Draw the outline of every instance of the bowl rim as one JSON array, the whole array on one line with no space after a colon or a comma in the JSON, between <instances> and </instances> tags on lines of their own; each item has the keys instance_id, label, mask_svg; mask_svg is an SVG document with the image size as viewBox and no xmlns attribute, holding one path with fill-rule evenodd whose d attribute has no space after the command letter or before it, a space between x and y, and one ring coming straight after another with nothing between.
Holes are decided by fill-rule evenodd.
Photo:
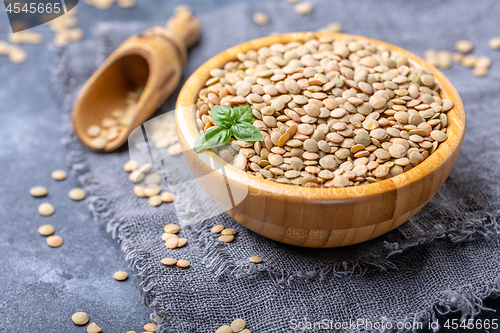
<instances>
[{"instance_id":1,"label":"bowl rim","mask_svg":"<svg viewBox=\"0 0 500 333\"><path fill-rule=\"evenodd\" d=\"M323 188L298 186L269 181L244 172L225 162L216 154L209 150L198 153L205 155L203 159L210 158L215 162L224 165L225 177L233 181L257 190L275 194L282 194L300 201L306 197L310 200L353 200L382 194L405 186L409 186L416 182L436 169L448 159L453 157L455 149L460 149L465 135L466 118L462 100L454 87L441 71L418 56L409 51L392 44L371 38L352 34L319 32L313 32L315 38L330 37L337 39L345 39L352 36L357 40L366 40L378 45L386 45L392 50L405 56L415 65L421 66L431 72L441 86L441 98L450 100L454 103L454 107L446 112L448 119L447 134L451 133L445 141L440 143L437 149L424 161L412 169L390 178L368 184L356 186ZM188 107L196 104L196 98L199 91L205 84L211 69L219 68L229 61L235 60L238 53L256 49L276 43L284 44L297 41L303 42L310 32L293 32L254 39L234 46L214 56L202 64L187 80L180 91L176 105L176 122L179 136L189 147L193 147L194 142L199 135L197 128L193 111ZM198 163L205 164L199 156L191 150L185 152L195 157Z\"/></svg>"}]
</instances>

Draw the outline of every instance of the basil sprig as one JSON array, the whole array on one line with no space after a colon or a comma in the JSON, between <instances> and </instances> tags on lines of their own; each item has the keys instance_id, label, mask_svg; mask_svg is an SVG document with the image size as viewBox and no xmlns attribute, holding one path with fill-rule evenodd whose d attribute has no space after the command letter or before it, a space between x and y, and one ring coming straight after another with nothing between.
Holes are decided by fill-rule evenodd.
<instances>
[{"instance_id":1,"label":"basil sprig","mask_svg":"<svg viewBox=\"0 0 500 333\"><path fill-rule=\"evenodd\" d=\"M193 149L193 151L197 153L203 150L218 147L223 145L230 140L232 136L239 140L248 142L263 141L262 133L254 126L252 124L255 119L252 113L251 107L248 106L232 108L223 104L222 106L217 106L211 109L212 120L217 124L217 126L211 127L200 136L195 142Z\"/></svg>"}]
</instances>

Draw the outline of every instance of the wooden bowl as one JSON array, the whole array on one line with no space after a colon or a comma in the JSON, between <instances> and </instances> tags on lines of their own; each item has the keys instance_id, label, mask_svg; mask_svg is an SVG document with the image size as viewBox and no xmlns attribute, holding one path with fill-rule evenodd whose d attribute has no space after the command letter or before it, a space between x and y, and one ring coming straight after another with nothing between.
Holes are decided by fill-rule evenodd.
<instances>
[{"instance_id":1,"label":"wooden bowl","mask_svg":"<svg viewBox=\"0 0 500 333\"><path fill-rule=\"evenodd\" d=\"M224 204L221 200L221 190L225 189L226 181L232 190L248 194L240 203L226 212L245 227L265 237L284 243L298 246L320 248L340 247L367 241L388 232L402 224L424 207L440 188L450 173L459 154L465 132L465 114L462 102L456 90L442 73L419 57L401 48L380 41L358 36L352 36L359 40L368 40L379 45L387 45L390 49L408 57L413 63L430 71L442 86L442 98L450 99L454 104L454 108L447 112L448 119L447 140L439 145L438 149L422 163L406 172L388 179L366 185L342 188L311 188L288 185L264 180L243 172L234 167L223 162L221 158L209 151L196 154L190 149L199 135L195 120L196 103L198 94L210 76L209 71L214 68L219 68L229 61L235 60L237 53L256 49L276 43L286 43L294 41L303 41L305 33L292 33L253 40L231 48L217 55L206 62L194 72L184 85L177 100L176 120L179 139L184 151L184 155L193 173L197 177L212 173L217 182L199 182L209 196L222 208ZM337 39L343 39L353 35L328 33L316 33L316 37L331 36ZM209 157L213 158L214 163L213 167L206 162ZM222 167L225 174L212 171Z\"/></svg>"}]
</instances>

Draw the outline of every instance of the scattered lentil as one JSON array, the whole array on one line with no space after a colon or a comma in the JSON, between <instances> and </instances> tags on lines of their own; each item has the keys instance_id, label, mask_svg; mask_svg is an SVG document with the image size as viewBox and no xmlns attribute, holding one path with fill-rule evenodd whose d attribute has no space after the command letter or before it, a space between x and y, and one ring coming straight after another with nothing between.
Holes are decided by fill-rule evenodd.
<instances>
[{"instance_id":1,"label":"scattered lentil","mask_svg":"<svg viewBox=\"0 0 500 333\"><path fill-rule=\"evenodd\" d=\"M60 247L63 243L63 238L60 236L56 235L52 235L52 236L47 237L46 241L49 246L52 247Z\"/></svg>"},{"instance_id":2,"label":"scattered lentil","mask_svg":"<svg viewBox=\"0 0 500 333\"><path fill-rule=\"evenodd\" d=\"M65 171L61 170L56 170L51 173L51 177L55 180L62 180L66 179L67 175L67 173Z\"/></svg>"},{"instance_id":3,"label":"scattered lentil","mask_svg":"<svg viewBox=\"0 0 500 333\"><path fill-rule=\"evenodd\" d=\"M174 201L174 195L170 192L163 192L161 195L161 200L164 202L169 203Z\"/></svg>"},{"instance_id":4,"label":"scattered lentil","mask_svg":"<svg viewBox=\"0 0 500 333\"><path fill-rule=\"evenodd\" d=\"M43 216L49 216L53 214L55 210L53 206L49 203L41 203L38 208L38 212Z\"/></svg>"},{"instance_id":5,"label":"scattered lentil","mask_svg":"<svg viewBox=\"0 0 500 333\"><path fill-rule=\"evenodd\" d=\"M176 143L172 145L168 148L168 153L172 156L177 156L181 154L182 152L182 148L179 143Z\"/></svg>"},{"instance_id":6,"label":"scattered lentil","mask_svg":"<svg viewBox=\"0 0 500 333\"><path fill-rule=\"evenodd\" d=\"M34 186L36 187L32 187L29 191L32 196L37 197L42 197L46 195L47 195L48 191L47 188L46 188L42 186Z\"/></svg>"},{"instance_id":7,"label":"scattered lentil","mask_svg":"<svg viewBox=\"0 0 500 333\"><path fill-rule=\"evenodd\" d=\"M318 32L326 32L335 33L342 32L343 28L341 23L337 22L331 22L325 27L318 29Z\"/></svg>"},{"instance_id":8,"label":"scattered lentil","mask_svg":"<svg viewBox=\"0 0 500 333\"><path fill-rule=\"evenodd\" d=\"M467 40L460 40L455 43L455 50L461 53L468 53L472 51L473 47L473 43Z\"/></svg>"},{"instance_id":9,"label":"scattered lentil","mask_svg":"<svg viewBox=\"0 0 500 333\"><path fill-rule=\"evenodd\" d=\"M221 235L223 236L219 236L218 239L223 242L228 243L233 241L234 239L234 235Z\"/></svg>"},{"instance_id":10,"label":"scattered lentil","mask_svg":"<svg viewBox=\"0 0 500 333\"><path fill-rule=\"evenodd\" d=\"M24 63L27 59L27 52L22 49L16 46L10 46L9 55L8 53L9 59L12 63L17 64Z\"/></svg>"},{"instance_id":11,"label":"scattered lentil","mask_svg":"<svg viewBox=\"0 0 500 333\"><path fill-rule=\"evenodd\" d=\"M144 181L146 184L147 185L159 185L161 182L161 177L160 175L155 173L151 173L145 177Z\"/></svg>"},{"instance_id":12,"label":"scattered lentil","mask_svg":"<svg viewBox=\"0 0 500 333\"><path fill-rule=\"evenodd\" d=\"M179 248L185 246L187 243L187 239L185 238L180 238L178 239L178 243L177 247Z\"/></svg>"},{"instance_id":13,"label":"scattered lentil","mask_svg":"<svg viewBox=\"0 0 500 333\"><path fill-rule=\"evenodd\" d=\"M161 237L162 237L163 241L166 241L171 238L177 238L179 237L175 234L171 233L163 233Z\"/></svg>"},{"instance_id":14,"label":"scattered lentil","mask_svg":"<svg viewBox=\"0 0 500 333\"><path fill-rule=\"evenodd\" d=\"M223 235L234 235L238 232L234 229L232 228L228 228L221 231L222 236Z\"/></svg>"},{"instance_id":15,"label":"scattered lentil","mask_svg":"<svg viewBox=\"0 0 500 333\"><path fill-rule=\"evenodd\" d=\"M43 236L49 236L53 234L54 232L55 231L53 226L49 224L44 224L46 225L42 225L38 228L38 232Z\"/></svg>"},{"instance_id":16,"label":"scattered lentil","mask_svg":"<svg viewBox=\"0 0 500 333\"><path fill-rule=\"evenodd\" d=\"M179 4L181 5L177 5L174 9L174 14L177 14L183 11L186 11L191 12L191 7L189 5L185 4Z\"/></svg>"},{"instance_id":17,"label":"scattered lentil","mask_svg":"<svg viewBox=\"0 0 500 333\"><path fill-rule=\"evenodd\" d=\"M259 256L253 256L249 258L250 261L254 263L260 263L264 260Z\"/></svg>"},{"instance_id":18,"label":"scattered lentil","mask_svg":"<svg viewBox=\"0 0 500 333\"><path fill-rule=\"evenodd\" d=\"M75 188L71 190L70 190L68 194L69 198L76 201L79 201L84 199L86 195L86 193L83 189L79 188Z\"/></svg>"},{"instance_id":19,"label":"scattered lentil","mask_svg":"<svg viewBox=\"0 0 500 333\"><path fill-rule=\"evenodd\" d=\"M233 333L233 331L231 327L232 326L226 325L224 325L220 327L214 332L217 333Z\"/></svg>"},{"instance_id":20,"label":"scattered lentil","mask_svg":"<svg viewBox=\"0 0 500 333\"><path fill-rule=\"evenodd\" d=\"M152 185L148 185L144 190L144 194L148 197L157 196L160 194L161 190L159 186L154 184Z\"/></svg>"},{"instance_id":21,"label":"scattered lentil","mask_svg":"<svg viewBox=\"0 0 500 333\"><path fill-rule=\"evenodd\" d=\"M154 196L150 196L148 200L149 205L155 207L159 206L162 202L162 200L160 196L158 195L152 195Z\"/></svg>"},{"instance_id":22,"label":"scattered lentil","mask_svg":"<svg viewBox=\"0 0 500 333\"><path fill-rule=\"evenodd\" d=\"M134 185L134 194L138 197L146 197L145 190L145 188L144 187L140 185L136 185L135 187Z\"/></svg>"},{"instance_id":23,"label":"scattered lentil","mask_svg":"<svg viewBox=\"0 0 500 333\"><path fill-rule=\"evenodd\" d=\"M84 325L88 323L89 319L88 315L84 312L77 312L72 315L72 320L75 324L80 326Z\"/></svg>"},{"instance_id":24,"label":"scattered lentil","mask_svg":"<svg viewBox=\"0 0 500 333\"><path fill-rule=\"evenodd\" d=\"M212 227L210 231L213 233L220 233L223 229L224 231L224 226L222 225L216 225Z\"/></svg>"},{"instance_id":25,"label":"scattered lentil","mask_svg":"<svg viewBox=\"0 0 500 333\"><path fill-rule=\"evenodd\" d=\"M163 258L161 261L162 264L166 266L171 266L176 264L177 262L177 260L173 258Z\"/></svg>"},{"instance_id":26,"label":"scattered lentil","mask_svg":"<svg viewBox=\"0 0 500 333\"><path fill-rule=\"evenodd\" d=\"M94 322L87 326L87 333L98 333L102 332L102 328L98 326L95 322Z\"/></svg>"},{"instance_id":27,"label":"scattered lentil","mask_svg":"<svg viewBox=\"0 0 500 333\"><path fill-rule=\"evenodd\" d=\"M128 273L124 271L116 271L113 276L115 280L120 281L126 280L128 277Z\"/></svg>"},{"instance_id":28,"label":"scattered lentil","mask_svg":"<svg viewBox=\"0 0 500 333\"><path fill-rule=\"evenodd\" d=\"M180 226L176 224L171 223L164 226L164 231L167 233L177 234L180 230Z\"/></svg>"},{"instance_id":29,"label":"scattered lentil","mask_svg":"<svg viewBox=\"0 0 500 333\"><path fill-rule=\"evenodd\" d=\"M453 107L453 102L439 97L441 87L430 72L413 64L409 59L386 48L377 46L367 41L350 38L346 40L323 37L317 38L311 33L301 42L278 44L236 55L238 59L210 72L212 79L218 81L200 90L197 103L198 115L197 123L201 132L212 126L209 116L210 108L219 104L207 99L209 94L219 98L219 102L230 106L250 105L256 118L254 124L264 136L264 142L254 144L231 140L231 149L221 149L220 156L229 163L243 171L271 181L301 186L340 187L362 185L397 175L400 167L394 161L408 154L410 148L418 149L425 160L434 149L435 139L429 135L433 129L445 132L445 126L434 121ZM436 60L441 68L449 67L450 52L435 52ZM220 241L231 241L235 238L226 238L223 231ZM357 167L356 161L366 159L363 167ZM411 169L415 164L407 163L404 171ZM219 82L222 77L226 80L224 85Z\"/></svg>"},{"instance_id":30,"label":"scattered lentil","mask_svg":"<svg viewBox=\"0 0 500 333\"><path fill-rule=\"evenodd\" d=\"M240 318L236 319L230 325L233 332L240 332L244 329L246 324L244 320Z\"/></svg>"},{"instance_id":31,"label":"scattered lentil","mask_svg":"<svg viewBox=\"0 0 500 333\"><path fill-rule=\"evenodd\" d=\"M268 15L266 13L260 12L255 12L253 16L253 22L258 25L266 25L268 24L270 20Z\"/></svg>"},{"instance_id":32,"label":"scattered lentil","mask_svg":"<svg viewBox=\"0 0 500 333\"><path fill-rule=\"evenodd\" d=\"M165 242L165 246L170 249L174 249L178 246L179 242L179 240L176 236L175 238L170 238Z\"/></svg>"},{"instance_id":33,"label":"scattered lentil","mask_svg":"<svg viewBox=\"0 0 500 333\"><path fill-rule=\"evenodd\" d=\"M182 268L186 268L190 266L190 262L186 260L182 259L180 260L178 260L176 264L177 266Z\"/></svg>"},{"instance_id":34,"label":"scattered lentil","mask_svg":"<svg viewBox=\"0 0 500 333\"><path fill-rule=\"evenodd\" d=\"M136 5L136 1L134 0L117 0L117 3L119 7L124 8L131 8L135 6Z\"/></svg>"},{"instance_id":35,"label":"scattered lentil","mask_svg":"<svg viewBox=\"0 0 500 333\"><path fill-rule=\"evenodd\" d=\"M156 326L158 326L154 323L149 323L145 325L143 326L145 327L143 327L145 331L150 332L155 332L156 330Z\"/></svg>"},{"instance_id":36,"label":"scattered lentil","mask_svg":"<svg viewBox=\"0 0 500 333\"><path fill-rule=\"evenodd\" d=\"M490 48L495 50L500 49L500 37L494 37L489 40L488 45Z\"/></svg>"},{"instance_id":37,"label":"scattered lentil","mask_svg":"<svg viewBox=\"0 0 500 333\"><path fill-rule=\"evenodd\" d=\"M94 139L90 142L94 149L103 149L110 142L118 138L126 129L131 123L137 111L135 106L139 99L144 88L142 87L138 87L133 91L128 91L124 98L127 107L123 110L119 109L112 110L110 114L105 116L101 119L99 124L91 124L87 129L87 134ZM129 161L124 166L124 170L130 172L137 168L133 162ZM131 0L123 0L127 2Z\"/></svg>"},{"instance_id":38,"label":"scattered lentil","mask_svg":"<svg viewBox=\"0 0 500 333\"><path fill-rule=\"evenodd\" d=\"M124 164L123 169L128 172L132 172L132 171L137 169L139 166L138 162L134 160L129 160ZM96 126L98 125L93 125Z\"/></svg>"},{"instance_id":39,"label":"scattered lentil","mask_svg":"<svg viewBox=\"0 0 500 333\"><path fill-rule=\"evenodd\" d=\"M313 9L313 5L311 3L307 2L303 2L299 3L294 6L294 10L297 14L302 15L306 15L311 13Z\"/></svg>"}]
</instances>

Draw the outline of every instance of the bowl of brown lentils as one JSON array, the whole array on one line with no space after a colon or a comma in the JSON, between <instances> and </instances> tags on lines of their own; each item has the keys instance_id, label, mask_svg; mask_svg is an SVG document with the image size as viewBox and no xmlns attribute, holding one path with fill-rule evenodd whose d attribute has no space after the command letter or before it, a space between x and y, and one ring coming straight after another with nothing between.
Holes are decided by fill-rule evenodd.
<instances>
[{"instance_id":1,"label":"bowl of brown lentils","mask_svg":"<svg viewBox=\"0 0 500 333\"><path fill-rule=\"evenodd\" d=\"M399 226L419 211L435 194L450 174L460 150L465 132L465 114L462 102L456 90L440 71L417 56L399 47L373 39L345 34L303 32L265 37L230 48L209 60L196 70L182 88L177 103L176 118L179 140L191 169L208 195L219 205L228 209L224 202L227 193L236 197L227 213L244 226L261 235L277 241L293 245L318 248L347 246L375 238ZM212 174L211 181L201 181L207 174Z\"/></svg>"}]
</instances>

